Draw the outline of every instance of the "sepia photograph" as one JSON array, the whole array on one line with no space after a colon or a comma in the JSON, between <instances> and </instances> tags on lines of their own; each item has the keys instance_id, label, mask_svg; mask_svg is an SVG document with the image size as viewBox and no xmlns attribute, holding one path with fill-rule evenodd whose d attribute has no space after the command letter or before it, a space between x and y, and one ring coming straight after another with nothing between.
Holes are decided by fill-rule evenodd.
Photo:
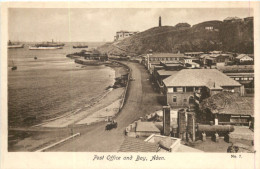
<instances>
[{"instance_id":1,"label":"sepia photograph","mask_svg":"<svg viewBox=\"0 0 260 169\"><path fill-rule=\"evenodd\" d=\"M249 154L251 158L256 153L255 142L255 83L256 76L254 67L256 62L255 36L256 26L255 7L251 6L225 7L217 8L213 6L204 8L196 7L154 7L138 6L138 8L130 7L85 7L33 7L7 7L6 12L6 21L7 35L1 46L6 49L6 56L1 55L2 65L6 64L6 106L7 125L6 138L7 144L6 151L13 154L17 152L30 153L38 152L47 153L67 152L98 153L88 157L95 162L123 160L134 161L165 161L168 154L196 153L192 154L222 153L231 158L241 158ZM152 153L152 156L130 155L129 153ZM117 153L128 153L129 156L121 157ZM3 64L3 56L7 59Z\"/></svg>"}]
</instances>

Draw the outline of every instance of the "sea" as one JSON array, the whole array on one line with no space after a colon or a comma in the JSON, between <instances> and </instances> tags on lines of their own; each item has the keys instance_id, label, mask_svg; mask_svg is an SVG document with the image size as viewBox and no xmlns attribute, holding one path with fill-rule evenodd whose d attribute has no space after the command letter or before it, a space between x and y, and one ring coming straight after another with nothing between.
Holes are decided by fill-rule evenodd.
<instances>
[{"instance_id":1,"label":"sea","mask_svg":"<svg viewBox=\"0 0 260 169\"><path fill-rule=\"evenodd\" d=\"M67 54L78 52L84 49L76 48L75 50L72 45L78 45L78 43L65 43L64 49L50 50L29 50L28 46L32 44L27 43L24 48L8 49L8 123L9 127L13 127L32 126L53 118L72 113L81 109L94 102L107 92L106 87L113 85L115 77L115 71L111 68L103 65L99 66L85 66L74 63L74 60L66 57ZM88 45L91 48L95 48L103 43L83 43ZM11 70L13 65L17 66L17 70Z\"/></svg>"}]
</instances>

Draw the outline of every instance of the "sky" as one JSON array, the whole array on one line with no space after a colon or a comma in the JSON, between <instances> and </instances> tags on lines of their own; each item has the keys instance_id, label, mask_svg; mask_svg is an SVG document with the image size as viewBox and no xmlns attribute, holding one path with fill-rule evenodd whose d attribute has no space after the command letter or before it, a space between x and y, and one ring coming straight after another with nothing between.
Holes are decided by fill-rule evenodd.
<instances>
[{"instance_id":1,"label":"sky","mask_svg":"<svg viewBox=\"0 0 260 169\"><path fill-rule=\"evenodd\" d=\"M136 31L143 31L158 26L158 19L160 15L162 18L162 26L173 26L181 22L186 22L192 25L211 20L223 20L229 16L236 16L241 18L248 17L253 15L253 11L247 8L203 9L196 8L192 9L170 8L114 8L82 8L78 9L64 8L10 8L8 18L8 33L10 41L23 41L34 42L49 41L53 40L63 42L94 42L113 41L116 32L121 30Z\"/></svg>"}]
</instances>

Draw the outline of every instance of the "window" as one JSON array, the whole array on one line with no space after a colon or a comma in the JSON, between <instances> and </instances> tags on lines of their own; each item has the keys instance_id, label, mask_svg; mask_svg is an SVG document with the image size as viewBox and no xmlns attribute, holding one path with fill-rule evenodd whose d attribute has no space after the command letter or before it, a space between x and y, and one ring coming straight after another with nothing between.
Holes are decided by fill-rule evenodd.
<instances>
[{"instance_id":1,"label":"window","mask_svg":"<svg viewBox=\"0 0 260 169\"><path fill-rule=\"evenodd\" d=\"M183 92L183 88L181 87L177 87L177 92Z\"/></svg>"},{"instance_id":2,"label":"window","mask_svg":"<svg viewBox=\"0 0 260 169\"><path fill-rule=\"evenodd\" d=\"M186 92L193 92L193 87L186 87Z\"/></svg>"},{"instance_id":3,"label":"window","mask_svg":"<svg viewBox=\"0 0 260 169\"><path fill-rule=\"evenodd\" d=\"M239 80L239 78L235 78L235 80Z\"/></svg>"},{"instance_id":4,"label":"window","mask_svg":"<svg viewBox=\"0 0 260 169\"><path fill-rule=\"evenodd\" d=\"M177 92L177 88L175 86L174 88L174 92Z\"/></svg>"},{"instance_id":5,"label":"window","mask_svg":"<svg viewBox=\"0 0 260 169\"><path fill-rule=\"evenodd\" d=\"M252 76L250 79L249 77L249 80L253 80Z\"/></svg>"},{"instance_id":6,"label":"window","mask_svg":"<svg viewBox=\"0 0 260 169\"><path fill-rule=\"evenodd\" d=\"M173 96L173 102L176 103L177 101L177 97L175 96Z\"/></svg>"},{"instance_id":7,"label":"window","mask_svg":"<svg viewBox=\"0 0 260 169\"><path fill-rule=\"evenodd\" d=\"M193 104L194 102L194 98L195 97L191 96L189 98L189 104Z\"/></svg>"}]
</instances>

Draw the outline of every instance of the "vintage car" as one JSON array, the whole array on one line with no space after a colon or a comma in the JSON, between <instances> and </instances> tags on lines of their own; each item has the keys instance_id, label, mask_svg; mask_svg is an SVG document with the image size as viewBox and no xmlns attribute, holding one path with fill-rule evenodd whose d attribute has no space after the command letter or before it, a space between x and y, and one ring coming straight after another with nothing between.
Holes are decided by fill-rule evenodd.
<instances>
[{"instance_id":1,"label":"vintage car","mask_svg":"<svg viewBox=\"0 0 260 169\"><path fill-rule=\"evenodd\" d=\"M108 130L110 130L114 128L117 128L117 122L113 120L112 122L108 122L105 129Z\"/></svg>"}]
</instances>

